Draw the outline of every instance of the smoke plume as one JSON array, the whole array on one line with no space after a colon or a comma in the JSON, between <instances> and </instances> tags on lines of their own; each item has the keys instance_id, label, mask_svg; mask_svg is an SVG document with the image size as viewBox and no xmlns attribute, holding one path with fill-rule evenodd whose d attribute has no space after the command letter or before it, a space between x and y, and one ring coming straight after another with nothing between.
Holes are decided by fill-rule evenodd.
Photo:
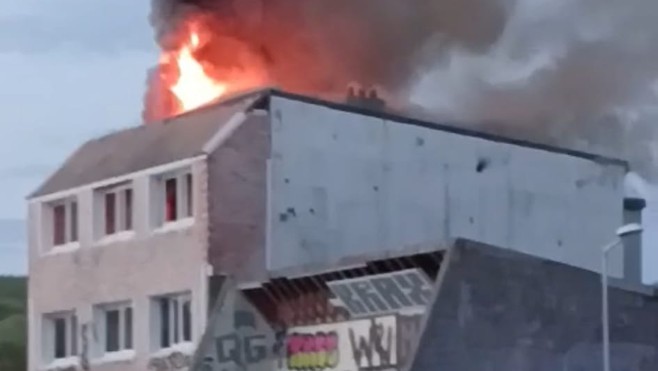
<instances>
[{"instance_id":1,"label":"smoke plume","mask_svg":"<svg viewBox=\"0 0 658 371\"><path fill-rule=\"evenodd\" d=\"M629 159L646 175L650 175L657 156L657 130L653 122L658 116L658 25L658 1L647 0L286 0L152 0L153 8L151 19L159 45L164 51L176 47L179 27L190 17L202 17L214 36L200 56L206 64L228 73L242 69L257 69L267 75L268 82L290 91L327 97L342 95L350 82L381 86L396 100L435 118L458 122L467 122L481 130L502 130L505 134ZM146 116L155 117L167 103L158 84L160 73L155 69L151 72L145 110Z\"/></svg>"},{"instance_id":2,"label":"smoke plume","mask_svg":"<svg viewBox=\"0 0 658 371\"><path fill-rule=\"evenodd\" d=\"M466 50L457 46L441 50L430 69L424 71L413 90L411 99L441 117L475 123L504 130L511 135L518 135L545 142L625 158L646 176L655 176L658 142L658 27L655 22L658 12L658 2L651 0L518 0L507 2L507 16L501 34L483 51Z\"/></svg>"}]
</instances>

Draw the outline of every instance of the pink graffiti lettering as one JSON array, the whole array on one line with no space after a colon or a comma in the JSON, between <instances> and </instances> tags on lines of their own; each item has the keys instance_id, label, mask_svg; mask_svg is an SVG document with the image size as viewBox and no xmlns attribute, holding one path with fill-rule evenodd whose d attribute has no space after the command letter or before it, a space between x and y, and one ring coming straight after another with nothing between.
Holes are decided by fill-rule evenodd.
<instances>
[{"instance_id":1,"label":"pink graffiti lettering","mask_svg":"<svg viewBox=\"0 0 658 371\"><path fill-rule=\"evenodd\" d=\"M319 332L315 334L303 334L293 333L287 339L286 343L288 368L292 370L303 370L308 369L317 370L321 370L329 368L335 368L338 364L339 360L338 345L338 335L334 332L325 333Z\"/></svg>"}]
</instances>

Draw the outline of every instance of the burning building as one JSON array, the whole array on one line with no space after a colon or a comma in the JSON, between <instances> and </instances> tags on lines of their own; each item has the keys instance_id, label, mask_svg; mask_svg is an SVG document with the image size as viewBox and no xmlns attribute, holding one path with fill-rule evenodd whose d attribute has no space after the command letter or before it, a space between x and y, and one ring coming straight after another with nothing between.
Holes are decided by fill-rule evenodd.
<instances>
[{"instance_id":1,"label":"burning building","mask_svg":"<svg viewBox=\"0 0 658 371\"><path fill-rule=\"evenodd\" d=\"M336 321L363 321L361 338L369 331L369 311L388 316L395 305L405 305L404 313L422 313L430 298L446 249L454 238L466 238L590 271L598 271L598 249L623 220L625 161L504 138L384 112L361 100L340 104L267 88L239 95L166 120L121 131L88 142L75 152L29 199L30 241L30 369L75 368L101 370L173 369L187 367L209 324L244 322L245 331L264 323L277 328L327 333ZM377 308L350 295L352 283L360 290L393 290L399 294ZM616 277L628 276L619 250L612 260L611 271ZM258 315L219 316L229 308L257 308ZM326 346L340 346L351 335L339 331L339 340L324 339ZM374 324L387 328L404 319L387 317ZM304 357L285 367L296 369L305 365ZM409 332L421 325L412 315ZM640 258L630 248L625 260ZM229 341L225 350L229 356L236 345ZM225 355L225 362L240 361Z\"/></svg>"},{"instance_id":2,"label":"burning building","mask_svg":"<svg viewBox=\"0 0 658 371\"><path fill-rule=\"evenodd\" d=\"M151 20L162 52L158 65L150 71L142 125L88 141L29 197L30 258L29 369L170 370L191 368L205 370L354 370L427 369L439 365L446 369L597 369L597 365L582 365L600 351L595 291L601 247L620 224L638 219L644 204L640 199L624 199L624 180L630 165L616 158L518 139L526 128L514 121L515 139L448 124L411 105L411 91L430 55L447 46L467 54L510 45L508 1L359 1L272 0L268 1L154 0ZM625 361L634 369L656 369L656 331L634 331L656 321L651 289L640 285L641 248L628 240L624 250L613 251L609 268L621 289L612 292L612 311L621 324L612 332ZM547 112L565 114L568 124L614 103L622 94L563 94L565 82L584 75L575 61L555 84L541 84L529 97L540 100L546 87L555 105L518 104L517 98L452 103L498 123L515 112L534 129L550 121ZM564 96L574 98L567 113L558 108ZM493 90L483 79L474 79L479 92ZM356 82L375 89L352 88L346 99L345 87ZM501 56L525 55L524 47Z\"/></svg>"}]
</instances>

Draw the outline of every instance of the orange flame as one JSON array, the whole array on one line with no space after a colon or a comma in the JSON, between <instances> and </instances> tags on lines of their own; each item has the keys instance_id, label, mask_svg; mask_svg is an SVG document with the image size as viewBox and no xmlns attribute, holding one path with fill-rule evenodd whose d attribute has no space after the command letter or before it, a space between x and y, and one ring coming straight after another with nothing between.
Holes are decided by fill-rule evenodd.
<instances>
[{"instance_id":1,"label":"orange flame","mask_svg":"<svg viewBox=\"0 0 658 371\"><path fill-rule=\"evenodd\" d=\"M145 122L154 122L160 119L177 115L212 103L228 95L262 86L269 82L268 71L260 56L252 51L248 45L232 37L222 33L222 29L208 19L198 16L187 19L180 29L182 41L175 50L163 51L159 62L158 79L158 90L152 94L148 112L145 111Z\"/></svg>"},{"instance_id":2,"label":"orange flame","mask_svg":"<svg viewBox=\"0 0 658 371\"><path fill-rule=\"evenodd\" d=\"M177 60L177 64L180 72L178 81L172 86L171 90L176 96L180 102L183 111L191 110L217 99L225 93L227 89L226 85L219 82L215 81L206 74L203 67L193 56L193 52L199 45L199 39L198 34L192 33L190 39L190 43L182 49Z\"/></svg>"},{"instance_id":3,"label":"orange flame","mask_svg":"<svg viewBox=\"0 0 658 371\"><path fill-rule=\"evenodd\" d=\"M165 54L164 57L164 62L174 61L178 69L178 78L169 89L175 96L179 103L179 110L175 114L195 109L216 100L226 93L227 89L227 85L210 77L206 72L203 65L197 60L194 54L201 46L200 35L193 23L190 27L189 37L179 50Z\"/></svg>"}]
</instances>

